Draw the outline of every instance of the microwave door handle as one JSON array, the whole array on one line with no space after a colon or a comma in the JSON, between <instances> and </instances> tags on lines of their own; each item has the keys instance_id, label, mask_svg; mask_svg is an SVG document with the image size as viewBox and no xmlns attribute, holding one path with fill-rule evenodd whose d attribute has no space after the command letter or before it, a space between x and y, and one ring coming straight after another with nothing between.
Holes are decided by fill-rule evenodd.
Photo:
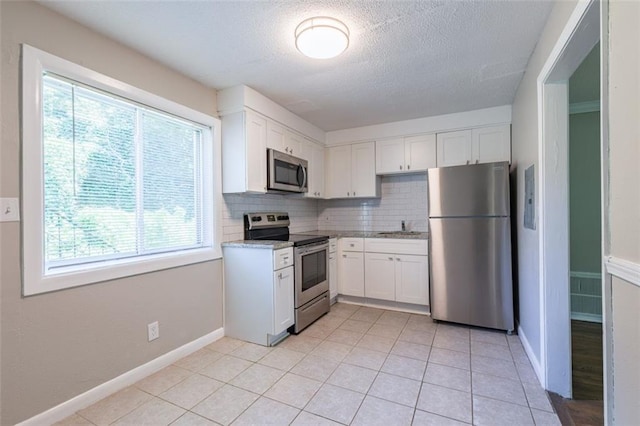
<instances>
[{"instance_id":1,"label":"microwave door handle","mask_svg":"<svg viewBox=\"0 0 640 426\"><path fill-rule=\"evenodd\" d=\"M306 185L307 181L307 172L305 167L301 164L299 164L299 166L302 170L303 174L303 181L299 188L303 189Z\"/></svg>"}]
</instances>

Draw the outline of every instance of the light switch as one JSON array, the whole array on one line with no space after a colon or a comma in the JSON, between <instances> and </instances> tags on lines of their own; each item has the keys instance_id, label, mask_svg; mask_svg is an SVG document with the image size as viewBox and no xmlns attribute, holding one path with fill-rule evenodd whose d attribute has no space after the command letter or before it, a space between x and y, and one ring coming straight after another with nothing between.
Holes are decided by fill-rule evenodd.
<instances>
[{"instance_id":1,"label":"light switch","mask_svg":"<svg viewBox=\"0 0 640 426\"><path fill-rule=\"evenodd\" d=\"M19 202L18 198L0 198L0 222L5 222L20 221Z\"/></svg>"}]
</instances>

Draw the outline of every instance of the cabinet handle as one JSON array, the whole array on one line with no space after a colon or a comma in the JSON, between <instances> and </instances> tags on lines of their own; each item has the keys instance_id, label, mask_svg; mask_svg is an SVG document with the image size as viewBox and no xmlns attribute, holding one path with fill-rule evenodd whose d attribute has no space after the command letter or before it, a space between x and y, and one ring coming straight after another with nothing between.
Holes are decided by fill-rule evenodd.
<instances>
[{"instance_id":1,"label":"cabinet handle","mask_svg":"<svg viewBox=\"0 0 640 426\"><path fill-rule=\"evenodd\" d=\"M354 244L350 244L350 247L354 247Z\"/></svg>"},{"instance_id":2,"label":"cabinet handle","mask_svg":"<svg viewBox=\"0 0 640 426\"><path fill-rule=\"evenodd\" d=\"M354 196L356 196L356 192L354 190L353 195Z\"/></svg>"},{"instance_id":3,"label":"cabinet handle","mask_svg":"<svg viewBox=\"0 0 640 426\"><path fill-rule=\"evenodd\" d=\"M407 165L407 169L410 170L410 165Z\"/></svg>"},{"instance_id":4,"label":"cabinet handle","mask_svg":"<svg viewBox=\"0 0 640 426\"><path fill-rule=\"evenodd\" d=\"M387 259L393 261L393 257L390 257Z\"/></svg>"},{"instance_id":5,"label":"cabinet handle","mask_svg":"<svg viewBox=\"0 0 640 426\"><path fill-rule=\"evenodd\" d=\"M468 159L466 162L467 166L470 162Z\"/></svg>"},{"instance_id":6,"label":"cabinet handle","mask_svg":"<svg viewBox=\"0 0 640 426\"><path fill-rule=\"evenodd\" d=\"M279 273L278 278L281 279L282 279L282 273Z\"/></svg>"},{"instance_id":7,"label":"cabinet handle","mask_svg":"<svg viewBox=\"0 0 640 426\"><path fill-rule=\"evenodd\" d=\"M347 195L350 196L350 194L351 193L347 192Z\"/></svg>"},{"instance_id":8,"label":"cabinet handle","mask_svg":"<svg viewBox=\"0 0 640 426\"><path fill-rule=\"evenodd\" d=\"M402 164L401 166L400 164L399 169L402 170L403 166L402 168Z\"/></svg>"},{"instance_id":9,"label":"cabinet handle","mask_svg":"<svg viewBox=\"0 0 640 426\"><path fill-rule=\"evenodd\" d=\"M342 257L345 258L348 256L345 254L343 254Z\"/></svg>"},{"instance_id":10,"label":"cabinet handle","mask_svg":"<svg viewBox=\"0 0 640 426\"><path fill-rule=\"evenodd\" d=\"M401 259L400 258L396 258L397 261L401 261Z\"/></svg>"},{"instance_id":11,"label":"cabinet handle","mask_svg":"<svg viewBox=\"0 0 640 426\"><path fill-rule=\"evenodd\" d=\"M478 164L479 163L479 159L476 159L475 162L475 164Z\"/></svg>"}]
</instances>

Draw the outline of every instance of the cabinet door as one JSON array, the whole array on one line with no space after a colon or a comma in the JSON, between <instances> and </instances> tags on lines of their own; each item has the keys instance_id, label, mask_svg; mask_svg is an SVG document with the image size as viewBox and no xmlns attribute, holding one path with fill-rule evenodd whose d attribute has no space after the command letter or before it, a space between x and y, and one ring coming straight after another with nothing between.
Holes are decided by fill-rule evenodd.
<instances>
[{"instance_id":1,"label":"cabinet door","mask_svg":"<svg viewBox=\"0 0 640 426\"><path fill-rule=\"evenodd\" d=\"M343 145L345 146L330 147L328 151L327 183L326 194L328 198L345 198L351 195L351 145Z\"/></svg>"},{"instance_id":2,"label":"cabinet door","mask_svg":"<svg viewBox=\"0 0 640 426\"><path fill-rule=\"evenodd\" d=\"M325 194L324 181L325 183L325 148L312 143L312 152L311 163L314 167L310 169L311 181L313 184L313 196L317 198L322 198ZM310 193L312 190L310 186Z\"/></svg>"},{"instance_id":3,"label":"cabinet door","mask_svg":"<svg viewBox=\"0 0 640 426\"><path fill-rule=\"evenodd\" d=\"M394 256L391 254L375 253L365 253L365 275L366 279L365 288L365 297L386 300L394 301L396 297L396 290L394 266Z\"/></svg>"},{"instance_id":4,"label":"cabinet door","mask_svg":"<svg viewBox=\"0 0 640 426\"><path fill-rule=\"evenodd\" d=\"M267 120L251 112L246 112L245 119L247 153L246 166L247 186L246 191L251 192L260 192L264 193L266 190L266 177L267 179L266 165L267 161L266 156L266 138Z\"/></svg>"},{"instance_id":5,"label":"cabinet door","mask_svg":"<svg viewBox=\"0 0 640 426\"><path fill-rule=\"evenodd\" d=\"M352 145L351 156L351 196L360 197L374 197L378 196L378 191L377 178L375 170L375 142L368 142Z\"/></svg>"},{"instance_id":6,"label":"cabinet door","mask_svg":"<svg viewBox=\"0 0 640 426\"><path fill-rule=\"evenodd\" d=\"M474 163L485 163L503 161L511 161L510 125L506 125L475 129L472 130L472 158Z\"/></svg>"},{"instance_id":7,"label":"cabinet door","mask_svg":"<svg viewBox=\"0 0 640 426\"><path fill-rule=\"evenodd\" d=\"M469 164L471 160L471 130L464 130L455 132L441 133L437 134L437 166L440 167Z\"/></svg>"},{"instance_id":8,"label":"cabinet door","mask_svg":"<svg viewBox=\"0 0 640 426\"><path fill-rule=\"evenodd\" d=\"M425 135L409 137L405 138L404 142L405 154L405 160L406 170L410 172L425 171L429 168L435 168L437 163L436 160L436 137L434 133L429 135Z\"/></svg>"},{"instance_id":9,"label":"cabinet door","mask_svg":"<svg viewBox=\"0 0 640 426\"><path fill-rule=\"evenodd\" d=\"M403 138L388 140L376 141L375 146L376 168L376 174L388 174L403 173L406 171L405 160L405 147Z\"/></svg>"},{"instance_id":10,"label":"cabinet door","mask_svg":"<svg viewBox=\"0 0 640 426\"><path fill-rule=\"evenodd\" d=\"M424 305L429 305L429 288L428 265L428 256L402 255L395 255L396 262L395 265L395 293L396 301L401 302Z\"/></svg>"},{"instance_id":11,"label":"cabinet door","mask_svg":"<svg viewBox=\"0 0 640 426\"><path fill-rule=\"evenodd\" d=\"M294 324L294 268L292 266L274 272L274 336L285 330L289 327Z\"/></svg>"},{"instance_id":12,"label":"cabinet door","mask_svg":"<svg viewBox=\"0 0 640 426\"><path fill-rule=\"evenodd\" d=\"M303 149L302 149L304 142L304 138L296 134L289 130L285 130L285 138L284 142L285 148L285 152L291 155L298 157L302 157L303 153Z\"/></svg>"},{"instance_id":13,"label":"cabinet door","mask_svg":"<svg viewBox=\"0 0 640 426\"><path fill-rule=\"evenodd\" d=\"M329 280L330 294L330 298L333 299L337 296L338 292L338 277L337 254L338 253L334 252L329 254Z\"/></svg>"},{"instance_id":14,"label":"cabinet door","mask_svg":"<svg viewBox=\"0 0 640 426\"><path fill-rule=\"evenodd\" d=\"M267 147L281 152L285 152L285 128L277 123L268 120L267 125L267 136L266 145Z\"/></svg>"},{"instance_id":15,"label":"cabinet door","mask_svg":"<svg viewBox=\"0 0 640 426\"><path fill-rule=\"evenodd\" d=\"M339 286L338 291L340 294L352 296L364 297L364 260L362 252L343 252L339 259L338 274L339 272L338 283Z\"/></svg>"}]
</instances>

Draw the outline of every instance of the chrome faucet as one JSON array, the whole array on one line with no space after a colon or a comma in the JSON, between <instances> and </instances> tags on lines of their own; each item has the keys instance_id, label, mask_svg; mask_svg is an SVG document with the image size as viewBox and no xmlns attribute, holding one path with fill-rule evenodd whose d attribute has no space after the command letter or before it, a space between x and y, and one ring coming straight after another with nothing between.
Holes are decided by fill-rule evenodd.
<instances>
[{"instance_id":1,"label":"chrome faucet","mask_svg":"<svg viewBox=\"0 0 640 426\"><path fill-rule=\"evenodd\" d=\"M406 227L405 222L403 219L401 222L401 229L403 232L406 231Z\"/></svg>"}]
</instances>

